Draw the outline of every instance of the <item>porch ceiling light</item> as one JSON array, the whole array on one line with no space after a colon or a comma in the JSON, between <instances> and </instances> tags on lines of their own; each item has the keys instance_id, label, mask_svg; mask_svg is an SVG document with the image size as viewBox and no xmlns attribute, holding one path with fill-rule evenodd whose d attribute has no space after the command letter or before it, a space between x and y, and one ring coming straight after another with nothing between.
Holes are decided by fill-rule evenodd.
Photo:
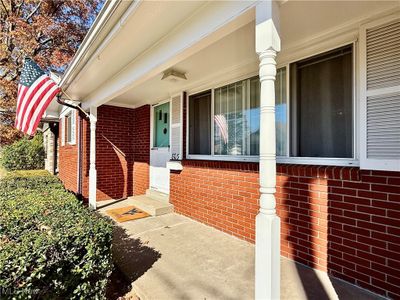
<instances>
[{"instance_id":1,"label":"porch ceiling light","mask_svg":"<svg viewBox=\"0 0 400 300\"><path fill-rule=\"evenodd\" d=\"M172 69L171 69L164 72L162 77L161 80L165 80L169 81L174 82L180 81L187 80L185 73L180 72Z\"/></svg>"}]
</instances>

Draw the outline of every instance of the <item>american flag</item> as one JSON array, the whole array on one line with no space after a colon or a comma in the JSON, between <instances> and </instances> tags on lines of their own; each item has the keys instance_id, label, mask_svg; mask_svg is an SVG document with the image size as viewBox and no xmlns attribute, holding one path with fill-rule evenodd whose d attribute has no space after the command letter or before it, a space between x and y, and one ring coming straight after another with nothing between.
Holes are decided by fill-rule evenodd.
<instances>
[{"instance_id":1,"label":"american flag","mask_svg":"<svg viewBox=\"0 0 400 300\"><path fill-rule=\"evenodd\" d=\"M18 86L17 107L16 114L15 127L21 131L30 135L34 135L43 114L53 99L61 90L56 84L35 62L26 57L20 78L20 82Z\"/></svg>"},{"instance_id":2,"label":"american flag","mask_svg":"<svg viewBox=\"0 0 400 300\"><path fill-rule=\"evenodd\" d=\"M224 115L219 114L214 116L214 120L221 134L223 140L225 144L228 142L228 128L227 121Z\"/></svg>"}]
</instances>

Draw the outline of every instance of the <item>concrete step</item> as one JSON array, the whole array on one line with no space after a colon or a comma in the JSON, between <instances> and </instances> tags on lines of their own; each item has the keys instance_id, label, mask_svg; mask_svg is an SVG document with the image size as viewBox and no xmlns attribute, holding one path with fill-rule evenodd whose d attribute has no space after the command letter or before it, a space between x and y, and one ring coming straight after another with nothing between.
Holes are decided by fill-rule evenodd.
<instances>
[{"instance_id":1,"label":"concrete step","mask_svg":"<svg viewBox=\"0 0 400 300\"><path fill-rule=\"evenodd\" d=\"M130 203L140 209L144 211L153 216L157 216L169 213L173 213L174 209L173 205L167 202L144 195L141 195L137 196L129 197Z\"/></svg>"},{"instance_id":2,"label":"concrete step","mask_svg":"<svg viewBox=\"0 0 400 300\"><path fill-rule=\"evenodd\" d=\"M169 195L161 192L150 189L147 189L146 192L146 196L147 196L154 199L169 203Z\"/></svg>"}]
</instances>

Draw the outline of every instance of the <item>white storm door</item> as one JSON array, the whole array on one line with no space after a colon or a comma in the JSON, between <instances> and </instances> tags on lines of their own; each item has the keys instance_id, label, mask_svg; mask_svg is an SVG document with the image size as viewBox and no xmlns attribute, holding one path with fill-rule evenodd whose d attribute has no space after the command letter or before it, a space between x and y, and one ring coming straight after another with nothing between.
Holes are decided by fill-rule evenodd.
<instances>
[{"instance_id":1,"label":"white storm door","mask_svg":"<svg viewBox=\"0 0 400 300\"><path fill-rule=\"evenodd\" d=\"M169 194L169 187L170 173L166 165L170 158L170 103L168 102L153 107L152 110L151 126L152 130L152 146L150 152L150 189L164 193Z\"/></svg>"}]
</instances>

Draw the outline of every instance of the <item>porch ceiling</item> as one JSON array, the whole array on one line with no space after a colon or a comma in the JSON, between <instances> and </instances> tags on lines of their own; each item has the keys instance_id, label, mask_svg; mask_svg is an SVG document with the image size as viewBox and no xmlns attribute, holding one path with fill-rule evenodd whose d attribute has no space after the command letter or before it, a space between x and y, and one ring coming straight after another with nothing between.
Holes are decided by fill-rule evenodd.
<instances>
[{"instance_id":1,"label":"porch ceiling","mask_svg":"<svg viewBox=\"0 0 400 300\"><path fill-rule=\"evenodd\" d=\"M144 104L152 104L158 101L166 100L171 96L178 93L183 90L191 92L200 90L204 88L209 88L208 84L211 80L214 84L222 83L227 80L227 75L229 79L237 77L239 74L238 69L242 73L244 68L249 73L257 71L258 65L258 57L255 52L255 46L254 21L237 30L215 43L174 66L173 69L182 72L186 74L187 80L173 82L165 80L161 80L162 74L152 78L144 83L128 91L111 102L125 105L134 104L137 106Z\"/></svg>"},{"instance_id":2,"label":"porch ceiling","mask_svg":"<svg viewBox=\"0 0 400 300\"><path fill-rule=\"evenodd\" d=\"M109 102L127 106L134 106L161 101L182 90L190 90L206 88L211 84L215 85L258 70L257 59L254 48L254 9L250 9L256 2L160 1L141 1L131 15L112 38L106 38L106 43L98 47L95 53L72 81L67 90L73 99L82 101L84 107ZM280 10L282 50L278 55L278 63L290 61L292 54L308 48L315 38L327 36L330 31L342 36L341 29L350 27L356 33L360 23L367 21L369 17L400 6L400 1L290 1L280 1ZM160 80L166 65L187 74L188 81L172 83ZM159 58L159 62L149 63L150 58ZM172 49L175 40L176 50ZM213 35L212 30L219 33ZM204 30L204 26L211 27ZM198 42L197 38L204 39Z\"/></svg>"},{"instance_id":3,"label":"porch ceiling","mask_svg":"<svg viewBox=\"0 0 400 300\"><path fill-rule=\"evenodd\" d=\"M68 93L75 99L83 99L86 95L100 86L109 78L125 67L127 63L135 59L157 42L165 35L176 27L181 23L198 8L204 5L204 1L143 1L130 4L138 6L132 15L115 35L104 45L98 46L97 54L83 69L68 88ZM120 2L125 5L126 1Z\"/></svg>"},{"instance_id":4,"label":"porch ceiling","mask_svg":"<svg viewBox=\"0 0 400 300\"><path fill-rule=\"evenodd\" d=\"M249 75L256 74L258 69L258 58L255 52L254 30L254 20L239 29L190 57L176 64L173 68L186 74L187 81L170 82L161 80L162 73L131 89L114 99L110 103L129 106L139 106L143 104L156 103L184 90L191 92L209 88L211 84L215 86L247 74ZM333 31L340 33L342 28L357 30L360 23L366 21L369 17L394 8L400 5L400 1L348 1L344 2L330 1L287 1L280 5L280 10L282 50L278 57L278 62L285 62L291 54L311 40Z\"/></svg>"}]
</instances>

